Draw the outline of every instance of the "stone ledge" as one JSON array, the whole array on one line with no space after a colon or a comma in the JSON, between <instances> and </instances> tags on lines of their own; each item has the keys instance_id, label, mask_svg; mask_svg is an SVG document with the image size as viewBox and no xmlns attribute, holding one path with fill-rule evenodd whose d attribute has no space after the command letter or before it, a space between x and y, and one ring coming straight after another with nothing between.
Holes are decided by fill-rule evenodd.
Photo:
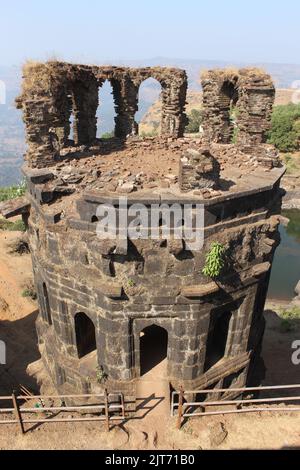
<instances>
[{"instance_id":1,"label":"stone ledge","mask_svg":"<svg viewBox=\"0 0 300 470\"><path fill-rule=\"evenodd\" d=\"M110 285L106 284L102 284L100 285L99 286L99 291L106 297L113 299L121 299L123 296L123 286L118 284L115 285L111 284Z\"/></svg>"},{"instance_id":2,"label":"stone ledge","mask_svg":"<svg viewBox=\"0 0 300 470\"><path fill-rule=\"evenodd\" d=\"M271 263L267 262L263 263L253 266L251 272L252 276L257 277L269 271L271 267Z\"/></svg>"},{"instance_id":3,"label":"stone ledge","mask_svg":"<svg viewBox=\"0 0 300 470\"><path fill-rule=\"evenodd\" d=\"M30 203L26 197L21 197L11 200L2 202L0 205L0 214L2 214L5 219L9 219L13 217L27 213L29 213L30 205Z\"/></svg>"},{"instance_id":4,"label":"stone ledge","mask_svg":"<svg viewBox=\"0 0 300 470\"><path fill-rule=\"evenodd\" d=\"M221 289L220 288L215 282L213 282L203 285L198 285L185 287L181 290L181 294L185 297L200 297L212 294L217 292Z\"/></svg>"}]
</instances>

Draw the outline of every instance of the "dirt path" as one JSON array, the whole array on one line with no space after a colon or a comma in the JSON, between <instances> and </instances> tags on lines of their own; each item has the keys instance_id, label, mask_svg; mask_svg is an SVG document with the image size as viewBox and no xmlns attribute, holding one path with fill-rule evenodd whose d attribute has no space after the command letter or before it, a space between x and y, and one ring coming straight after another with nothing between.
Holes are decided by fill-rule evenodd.
<instances>
[{"instance_id":1,"label":"dirt path","mask_svg":"<svg viewBox=\"0 0 300 470\"><path fill-rule=\"evenodd\" d=\"M20 383L32 390L37 390L35 380L26 373L27 366L40 358L37 346L37 340L35 330L35 321L37 314L37 305L31 300L22 296L26 283L32 279L31 262L30 254L20 256L18 253L11 253L11 244L16 241L21 234L17 232L0 232L0 340L4 341L6 345L7 362L6 366L0 366L0 395L10 394L13 388L19 388Z\"/></svg>"}]
</instances>

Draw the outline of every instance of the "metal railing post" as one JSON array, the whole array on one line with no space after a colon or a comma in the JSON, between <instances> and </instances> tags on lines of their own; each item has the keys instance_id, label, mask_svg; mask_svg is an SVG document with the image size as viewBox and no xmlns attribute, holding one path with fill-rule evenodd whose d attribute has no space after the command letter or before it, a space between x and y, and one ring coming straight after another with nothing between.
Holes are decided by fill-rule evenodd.
<instances>
[{"instance_id":1,"label":"metal railing post","mask_svg":"<svg viewBox=\"0 0 300 470\"><path fill-rule=\"evenodd\" d=\"M108 392L106 388L104 392L105 408L106 424L106 428L108 432L110 431L109 416L109 409Z\"/></svg>"},{"instance_id":2,"label":"metal railing post","mask_svg":"<svg viewBox=\"0 0 300 470\"><path fill-rule=\"evenodd\" d=\"M182 417L183 411L183 406L184 394L183 387L180 387L179 400L178 412L177 429L180 430L181 428Z\"/></svg>"},{"instance_id":3,"label":"metal railing post","mask_svg":"<svg viewBox=\"0 0 300 470\"><path fill-rule=\"evenodd\" d=\"M20 429L22 434L25 434L25 431L21 413L20 410L20 408L18 402L17 395L15 391L13 391L12 395L12 399L15 412L17 418L19 423Z\"/></svg>"}]
</instances>

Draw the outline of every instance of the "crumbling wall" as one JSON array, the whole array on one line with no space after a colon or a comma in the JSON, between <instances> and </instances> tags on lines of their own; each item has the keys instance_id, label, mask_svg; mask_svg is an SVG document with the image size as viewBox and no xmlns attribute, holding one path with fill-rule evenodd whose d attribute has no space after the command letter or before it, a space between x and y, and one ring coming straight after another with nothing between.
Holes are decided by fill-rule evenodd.
<instances>
[{"instance_id":1,"label":"crumbling wall","mask_svg":"<svg viewBox=\"0 0 300 470\"><path fill-rule=\"evenodd\" d=\"M275 96L275 88L271 78L268 74L255 69L241 69L239 79L239 100L237 108L237 123L238 129L237 140L237 144L243 147L249 147L250 152L255 146L266 143L267 133L271 126L271 117Z\"/></svg>"},{"instance_id":2,"label":"crumbling wall","mask_svg":"<svg viewBox=\"0 0 300 470\"><path fill-rule=\"evenodd\" d=\"M211 154L209 148L203 147L198 151L193 149L188 149L184 154L180 161L179 178L179 184L182 192L200 189L217 189L220 176L220 166L218 162Z\"/></svg>"},{"instance_id":3,"label":"crumbling wall","mask_svg":"<svg viewBox=\"0 0 300 470\"><path fill-rule=\"evenodd\" d=\"M105 80L109 80L112 85L117 115L116 119L115 136L121 139L125 139L130 135L138 134L138 126L134 119L138 108L138 94L141 83L148 78L153 77L161 83L163 104L161 136L177 138L183 136L186 120L185 109L187 85L187 76L183 70L168 68L149 68L137 69L114 67L102 67L77 65L55 62L44 63L31 64L24 66L23 92L17 100L17 106L22 109L27 133L28 150L26 158L30 166L40 168L53 165L60 155L60 150L68 145L70 132L70 119L72 112L74 116L73 134L75 146L90 145L95 143L97 131L97 121L96 114L99 103L98 92Z\"/></svg>"},{"instance_id":4,"label":"crumbling wall","mask_svg":"<svg viewBox=\"0 0 300 470\"><path fill-rule=\"evenodd\" d=\"M206 141L219 143L231 143L235 132L236 132L235 140L237 144L247 150L253 150L253 147L266 143L266 135L271 123L271 115L275 97L275 89L271 77L258 69L245 68L238 70L210 70L202 75L204 115L203 123L204 135ZM232 118L232 112L235 107L235 127Z\"/></svg>"}]
</instances>

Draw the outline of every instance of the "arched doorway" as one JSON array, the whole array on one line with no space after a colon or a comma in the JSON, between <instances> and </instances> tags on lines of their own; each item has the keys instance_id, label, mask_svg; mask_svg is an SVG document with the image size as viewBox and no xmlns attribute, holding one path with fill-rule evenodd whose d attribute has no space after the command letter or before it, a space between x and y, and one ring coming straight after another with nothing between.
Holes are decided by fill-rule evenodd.
<instances>
[{"instance_id":1,"label":"arched doorway","mask_svg":"<svg viewBox=\"0 0 300 470\"><path fill-rule=\"evenodd\" d=\"M82 313L77 313L75 317L75 328L78 357L81 358L89 354L97 349L96 342L96 336L94 323L92 321L86 314Z\"/></svg>"},{"instance_id":2,"label":"arched doorway","mask_svg":"<svg viewBox=\"0 0 300 470\"><path fill-rule=\"evenodd\" d=\"M149 372L164 361L167 357L168 353L168 335L167 331L163 328L156 325L152 325L142 330L140 337L140 375L143 376Z\"/></svg>"},{"instance_id":3,"label":"arched doorway","mask_svg":"<svg viewBox=\"0 0 300 470\"><path fill-rule=\"evenodd\" d=\"M105 138L103 139L111 138L115 136L115 132L116 106L114 92L111 82L107 79L99 89L99 104L97 112L97 138Z\"/></svg>"},{"instance_id":4,"label":"arched doorway","mask_svg":"<svg viewBox=\"0 0 300 470\"><path fill-rule=\"evenodd\" d=\"M162 87L158 80L150 77L142 82L139 88L138 105L138 111L136 114L135 119L139 127L139 135L143 137L150 137L162 134L161 133L162 100Z\"/></svg>"}]
</instances>

